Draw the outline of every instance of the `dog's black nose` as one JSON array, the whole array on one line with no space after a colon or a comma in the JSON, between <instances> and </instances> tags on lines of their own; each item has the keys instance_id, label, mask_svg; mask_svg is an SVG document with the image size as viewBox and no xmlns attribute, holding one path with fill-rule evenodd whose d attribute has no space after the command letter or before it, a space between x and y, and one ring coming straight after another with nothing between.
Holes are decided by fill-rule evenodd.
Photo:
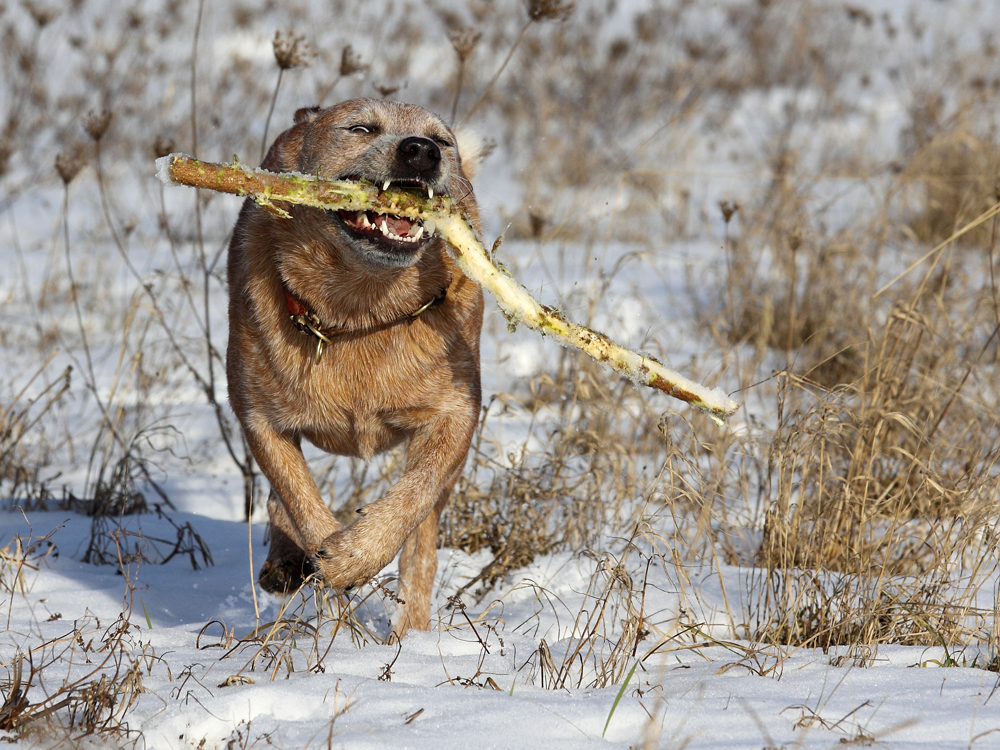
<instances>
[{"instance_id":1,"label":"dog's black nose","mask_svg":"<svg viewBox=\"0 0 1000 750\"><path fill-rule=\"evenodd\" d=\"M441 153L437 143L427 138L413 136L405 139L398 145L398 158L401 164L411 169L416 173L422 175L429 175L437 170L441 159Z\"/></svg>"}]
</instances>

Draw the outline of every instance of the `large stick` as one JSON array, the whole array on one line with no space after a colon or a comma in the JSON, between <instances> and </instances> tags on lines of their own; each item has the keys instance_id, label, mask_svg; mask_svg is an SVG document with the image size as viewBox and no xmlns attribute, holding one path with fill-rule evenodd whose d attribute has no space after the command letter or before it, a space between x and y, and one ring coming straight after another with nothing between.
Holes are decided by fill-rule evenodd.
<instances>
[{"instance_id":1,"label":"large stick","mask_svg":"<svg viewBox=\"0 0 1000 750\"><path fill-rule=\"evenodd\" d=\"M623 348L602 334L566 320L558 311L540 304L504 269L496 264L477 237L459 205L444 196L429 198L408 191L384 190L364 182L331 181L297 173L274 173L241 165L235 159L232 165L202 162L184 154L171 154L157 160L158 176L167 185L179 184L251 197L260 205L280 216L289 217L288 213L280 204L297 204L328 210L372 210L422 221L426 231L439 233L447 242L450 250L461 270L495 297L512 330L519 323L554 338L563 345L581 350L598 361L606 364L635 383L655 388L701 409L720 425L739 407L720 389L709 389L669 369L655 359Z\"/></svg>"}]
</instances>

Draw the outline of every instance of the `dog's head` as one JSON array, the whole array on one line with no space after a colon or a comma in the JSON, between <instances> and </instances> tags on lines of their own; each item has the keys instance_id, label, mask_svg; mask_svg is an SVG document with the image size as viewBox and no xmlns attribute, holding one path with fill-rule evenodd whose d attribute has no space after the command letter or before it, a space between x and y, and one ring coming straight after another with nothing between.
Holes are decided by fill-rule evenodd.
<instances>
[{"instance_id":1,"label":"dog's head","mask_svg":"<svg viewBox=\"0 0 1000 750\"><path fill-rule=\"evenodd\" d=\"M389 186L417 191L429 196L449 195L454 199L472 202L471 185L463 172L455 135L441 119L424 109L413 105L364 98L347 101L326 109L312 108L299 110L295 117L296 124L277 138L261 166L272 171L296 171L335 180L362 180L384 188ZM406 218L367 211L332 211L327 213L327 220L339 246L349 248L364 260L381 266L404 267L414 264L433 235L420 223Z\"/></svg>"}]
</instances>

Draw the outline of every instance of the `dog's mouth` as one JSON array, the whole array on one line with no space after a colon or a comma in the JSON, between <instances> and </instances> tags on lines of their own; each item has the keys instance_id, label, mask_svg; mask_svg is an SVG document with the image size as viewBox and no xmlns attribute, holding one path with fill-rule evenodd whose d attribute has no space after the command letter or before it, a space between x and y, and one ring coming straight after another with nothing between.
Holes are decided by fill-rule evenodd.
<instances>
[{"instance_id":1,"label":"dog's mouth","mask_svg":"<svg viewBox=\"0 0 1000 750\"><path fill-rule=\"evenodd\" d=\"M392 265L408 265L414 261L419 251L434 235L434 227L419 220L392 214L380 213L370 210L351 211L340 210L333 213L346 232L357 240L362 240L362 246L380 262ZM403 180L386 181L382 186L384 190L393 186L431 197L435 195L434 189L422 182ZM350 180L362 179L354 175L344 178Z\"/></svg>"},{"instance_id":2,"label":"dog's mouth","mask_svg":"<svg viewBox=\"0 0 1000 750\"><path fill-rule=\"evenodd\" d=\"M397 250L412 251L421 246L431 235L422 222L399 216L377 213L373 211L347 211L341 210L336 212L344 226L352 233L361 238L381 244Z\"/></svg>"}]
</instances>

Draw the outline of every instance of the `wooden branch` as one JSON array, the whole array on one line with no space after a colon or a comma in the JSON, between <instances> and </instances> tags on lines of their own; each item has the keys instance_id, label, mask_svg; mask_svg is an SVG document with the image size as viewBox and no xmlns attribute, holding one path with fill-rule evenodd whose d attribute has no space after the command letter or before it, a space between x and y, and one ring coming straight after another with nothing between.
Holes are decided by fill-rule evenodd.
<instances>
[{"instance_id":1,"label":"wooden branch","mask_svg":"<svg viewBox=\"0 0 1000 750\"><path fill-rule=\"evenodd\" d=\"M232 165L202 162L184 154L171 154L157 160L158 177L169 186L177 184L252 197L257 203L279 216L290 217L282 204L296 204L328 210L371 210L422 221L426 231L442 235L461 270L495 297L511 331L521 323L570 347L580 350L622 374L636 384L652 387L702 410L720 425L739 408L721 389L709 389L666 367L655 359L623 348L602 334L567 320L556 310L540 304L504 269L495 264L458 205L445 196L431 198L400 190L382 190L377 186L362 182L325 180L298 173L274 173L241 165L235 159Z\"/></svg>"}]
</instances>

